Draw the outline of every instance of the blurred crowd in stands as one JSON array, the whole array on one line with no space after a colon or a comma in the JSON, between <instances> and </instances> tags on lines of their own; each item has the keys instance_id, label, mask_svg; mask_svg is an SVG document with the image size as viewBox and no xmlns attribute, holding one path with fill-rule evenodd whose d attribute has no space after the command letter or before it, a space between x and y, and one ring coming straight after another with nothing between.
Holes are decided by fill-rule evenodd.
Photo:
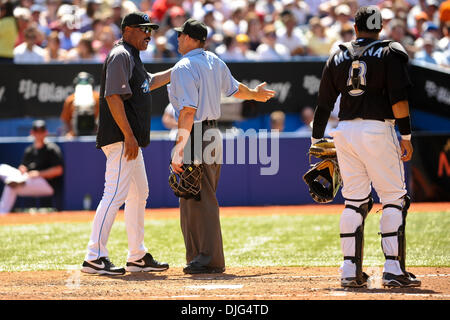
<instances>
[{"instance_id":1,"label":"blurred crowd in stands","mask_svg":"<svg viewBox=\"0 0 450 320\"><path fill-rule=\"evenodd\" d=\"M328 56L337 49L339 43L349 41L354 38L353 17L358 7L365 5L376 5L381 8L384 28L381 35L382 39L391 39L402 43L412 59L450 68L450 0L389 0L381 1L359 0L227 0L30 0L1 0L0 25L0 63L102 63L116 41L121 37L120 23L127 13L138 10L148 13L152 20L161 26L153 35L147 51L140 52L143 62L156 62L168 58L176 58L180 56L177 50L177 36L172 28L180 26L189 17L204 21L209 28L206 49L214 52L225 61L280 61L302 56Z\"/></svg>"}]
</instances>

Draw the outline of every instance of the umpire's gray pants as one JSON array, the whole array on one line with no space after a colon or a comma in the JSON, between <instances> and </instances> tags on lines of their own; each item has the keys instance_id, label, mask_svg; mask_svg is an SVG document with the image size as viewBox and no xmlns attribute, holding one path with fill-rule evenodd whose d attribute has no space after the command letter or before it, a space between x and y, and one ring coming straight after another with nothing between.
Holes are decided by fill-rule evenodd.
<instances>
[{"instance_id":1,"label":"umpire's gray pants","mask_svg":"<svg viewBox=\"0 0 450 320\"><path fill-rule=\"evenodd\" d=\"M203 174L201 182L202 187L200 192L201 200L189 199L180 198L180 221L186 249L186 262L189 263L200 254L212 258L206 266L218 268L225 268L225 263L219 213L219 205L216 196L216 192L220 176L222 149L222 141L219 130L213 128L219 133L213 141L216 145L214 158L216 163L207 164L203 162ZM202 151L210 143L208 142L202 142ZM209 128L204 127L202 131Z\"/></svg>"}]
</instances>

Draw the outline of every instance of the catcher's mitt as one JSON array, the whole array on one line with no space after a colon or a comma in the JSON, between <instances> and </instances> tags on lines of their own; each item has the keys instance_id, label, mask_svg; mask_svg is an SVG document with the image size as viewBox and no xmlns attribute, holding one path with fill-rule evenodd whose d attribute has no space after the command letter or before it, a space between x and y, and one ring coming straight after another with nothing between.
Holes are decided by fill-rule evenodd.
<instances>
[{"instance_id":1,"label":"catcher's mitt","mask_svg":"<svg viewBox=\"0 0 450 320\"><path fill-rule=\"evenodd\" d=\"M174 171L170 165L169 167L170 171L169 180L169 185L174 192L175 196L180 197L187 199L193 198L200 201L201 179L203 174L203 170L201 165L189 164L183 164L182 169L183 167L184 173L179 174Z\"/></svg>"},{"instance_id":2,"label":"catcher's mitt","mask_svg":"<svg viewBox=\"0 0 450 320\"><path fill-rule=\"evenodd\" d=\"M336 160L332 159L325 159L320 162L313 164L303 177L303 179L309 188L309 192L314 201L321 203L327 203L333 201L336 194L342 184L342 180L340 175L339 166Z\"/></svg>"},{"instance_id":3,"label":"catcher's mitt","mask_svg":"<svg viewBox=\"0 0 450 320\"><path fill-rule=\"evenodd\" d=\"M336 149L334 143L335 142L331 139L324 138L315 143L311 145L308 152L310 156L313 156L322 159L329 159L336 158Z\"/></svg>"}]
</instances>

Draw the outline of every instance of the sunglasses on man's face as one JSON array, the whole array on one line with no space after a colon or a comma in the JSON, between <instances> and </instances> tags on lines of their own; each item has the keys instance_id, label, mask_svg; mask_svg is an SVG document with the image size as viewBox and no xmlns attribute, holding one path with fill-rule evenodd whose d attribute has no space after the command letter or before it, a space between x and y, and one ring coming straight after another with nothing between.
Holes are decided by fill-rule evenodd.
<instances>
[{"instance_id":1,"label":"sunglasses on man's face","mask_svg":"<svg viewBox=\"0 0 450 320\"><path fill-rule=\"evenodd\" d=\"M138 28L142 31L147 34L147 33L151 33L153 29L151 28L153 27L147 26L133 26L133 28Z\"/></svg>"},{"instance_id":2,"label":"sunglasses on man's face","mask_svg":"<svg viewBox=\"0 0 450 320\"><path fill-rule=\"evenodd\" d=\"M183 33L179 31L177 31L177 37L179 38Z\"/></svg>"}]
</instances>

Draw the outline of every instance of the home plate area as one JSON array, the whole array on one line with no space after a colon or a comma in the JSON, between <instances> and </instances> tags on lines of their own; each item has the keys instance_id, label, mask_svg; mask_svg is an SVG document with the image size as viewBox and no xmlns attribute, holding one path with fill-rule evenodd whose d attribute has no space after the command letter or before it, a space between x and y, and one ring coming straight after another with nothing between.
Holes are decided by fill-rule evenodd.
<instances>
[{"instance_id":1,"label":"home plate area","mask_svg":"<svg viewBox=\"0 0 450 320\"><path fill-rule=\"evenodd\" d=\"M422 280L422 286L418 288L387 289L381 286L381 268L368 268L367 272L372 278L369 288L355 289L344 289L340 287L338 267L229 267L224 274L213 274L185 275L179 266L160 273L128 273L122 276L102 276L82 274L79 270L23 272L0 272L0 299L20 300L24 299L101 300L115 299L126 300L290 300L448 300L450 296L450 268L429 268L411 267L410 271Z\"/></svg>"}]
</instances>

